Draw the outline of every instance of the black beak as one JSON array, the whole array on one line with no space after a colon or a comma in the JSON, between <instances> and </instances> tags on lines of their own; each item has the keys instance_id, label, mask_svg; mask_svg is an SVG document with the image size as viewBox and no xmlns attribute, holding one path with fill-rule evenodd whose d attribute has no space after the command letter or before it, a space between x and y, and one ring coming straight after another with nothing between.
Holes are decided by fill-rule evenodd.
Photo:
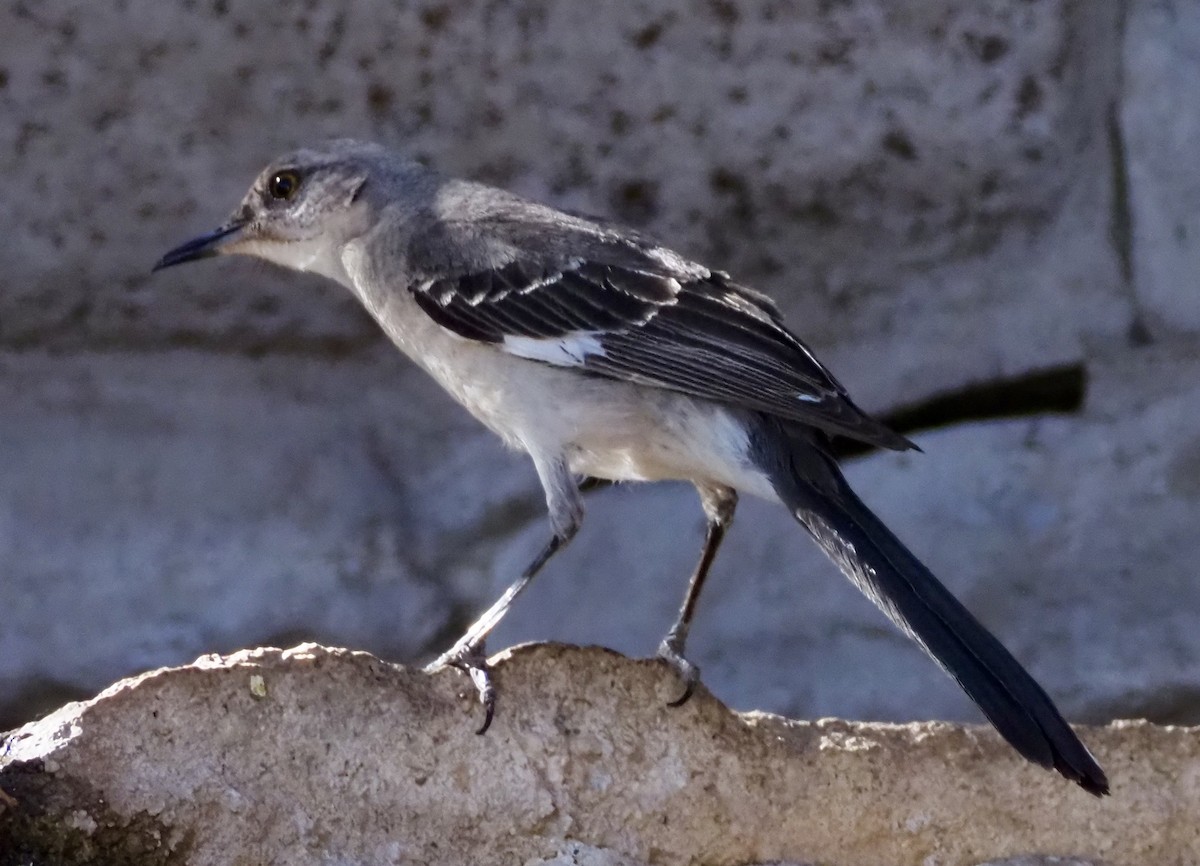
<instances>
[{"instance_id":1,"label":"black beak","mask_svg":"<svg viewBox=\"0 0 1200 866\"><path fill-rule=\"evenodd\" d=\"M234 221L204 235L189 241L169 251L152 267L152 273L165 268L217 255L221 246L225 244L229 238L242 230L245 225L245 221Z\"/></svg>"}]
</instances>

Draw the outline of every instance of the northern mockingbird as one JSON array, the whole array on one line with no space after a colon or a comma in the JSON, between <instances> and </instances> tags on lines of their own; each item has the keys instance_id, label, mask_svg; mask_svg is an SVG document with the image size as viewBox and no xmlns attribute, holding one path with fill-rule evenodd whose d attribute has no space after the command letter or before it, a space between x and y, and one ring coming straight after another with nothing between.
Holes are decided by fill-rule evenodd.
<instances>
[{"instance_id":1,"label":"northern mockingbird","mask_svg":"<svg viewBox=\"0 0 1200 866\"><path fill-rule=\"evenodd\" d=\"M1037 682L854 494L830 452L832 435L900 451L917 447L858 408L838 381L789 330L772 300L627 228L563 212L479 183L447 177L378 145L344 140L283 155L264 170L226 224L165 254L155 270L219 254L245 254L335 280L353 292L396 345L508 445L529 454L545 492L553 535L527 569L435 665L453 665L470 673L491 720L495 694L483 655L484 639L549 558L576 535L584 512L578 478L630 481L686 480L696 486L707 520L706 538L677 619L658 650L684 682L680 704L690 695L699 671L685 657L686 638L702 585L743 492L782 503L848 578L956 680L1008 742L1030 761L1053 768L1094 794L1108 793L1106 776Z\"/></svg>"}]
</instances>

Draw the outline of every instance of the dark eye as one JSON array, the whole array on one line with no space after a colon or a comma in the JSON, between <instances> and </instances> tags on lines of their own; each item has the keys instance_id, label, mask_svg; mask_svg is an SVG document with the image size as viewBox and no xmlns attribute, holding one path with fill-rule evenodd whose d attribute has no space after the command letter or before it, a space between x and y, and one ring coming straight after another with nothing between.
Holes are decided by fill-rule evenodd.
<instances>
[{"instance_id":1,"label":"dark eye","mask_svg":"<svg viewBox=\"0 0 1200 866\"><path fill-rule=\"evenodd\" d=\"M267 191L273 199L286 201L292 199L300 188L301 178L295 170L284 170L273 175L269 180L267 186Z\"/></svg>"}]
</instances>

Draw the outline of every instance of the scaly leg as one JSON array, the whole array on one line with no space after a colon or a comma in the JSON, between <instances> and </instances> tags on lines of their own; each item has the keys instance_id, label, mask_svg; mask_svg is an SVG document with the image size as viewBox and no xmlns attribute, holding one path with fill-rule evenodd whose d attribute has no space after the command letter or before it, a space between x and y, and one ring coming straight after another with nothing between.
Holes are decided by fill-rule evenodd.
<instances>
[{"instance_id":1,"label":"scaly leg","mask_svg":"<svg viewBox=\"0 0 1200 866\"><path fill-rule=\"evenodd\" d=\"M699 669L685 657L685 646L691 623L705 580L736 509L738 497L734 489L722 486L696 484L707 519L706 536L699 561L689 583L677 620L661 643L657 653L676 673L684 684L684 693L667 705L674 707L682 706L692 695L699 678Z\"/></svg>"},{"instance_id":2,"label":"scaly leg","mask_svg":"<svg viewBox=\"0 0 1200 866\"><path fill-rule=\"evenodd\" d=\"M488 634L497 626L516 600L551 557L574 537L582 522L583 508L580 494L564 459L543 460L534 455L534 463L546 493L554 535L532 562L492 605L476 620L453 646L425 668L428 673L447 666L458 668L470 676L485 710L485 718L477 733L484 734L490 726L495 713L496 690L487 664L484 647Z\"/></svg>"}]
</instances>

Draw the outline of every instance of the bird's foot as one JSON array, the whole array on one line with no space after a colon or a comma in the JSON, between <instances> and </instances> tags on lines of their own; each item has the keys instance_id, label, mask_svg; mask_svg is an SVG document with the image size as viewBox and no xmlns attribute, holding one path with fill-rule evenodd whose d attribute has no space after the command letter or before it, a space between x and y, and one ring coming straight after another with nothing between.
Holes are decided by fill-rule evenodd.
<instances>
[{"instance_id":1,"label":"bird's foot","mask_svg":"<svg viewBox=\"0 0 1200 866\"><path fill-rule=\"evenodd\" d=\"M483 640L476 643L462 642L457 643L425 668L426 673L431 673L446 667L452 667L462 671L470 677L485 712L484 721L475 734L482 735L488 730L494 718L496 698L496 689L485 653Z\"/></svg>"},{"instance_id":2,"label":"bird's foot","mask_svg":"<svg viewBox=\"0 0 1200 866\"><path fill-rule=\"evenodd\" d=\"M686 703L692 696L699 681L700 675L700 669L684 656L684 639L674 634L670 634L661 642L656 655L668 664L682 683L684 688L680 696L667 704L671 707L679 707Z\"/></svg>"}]
</instances>

